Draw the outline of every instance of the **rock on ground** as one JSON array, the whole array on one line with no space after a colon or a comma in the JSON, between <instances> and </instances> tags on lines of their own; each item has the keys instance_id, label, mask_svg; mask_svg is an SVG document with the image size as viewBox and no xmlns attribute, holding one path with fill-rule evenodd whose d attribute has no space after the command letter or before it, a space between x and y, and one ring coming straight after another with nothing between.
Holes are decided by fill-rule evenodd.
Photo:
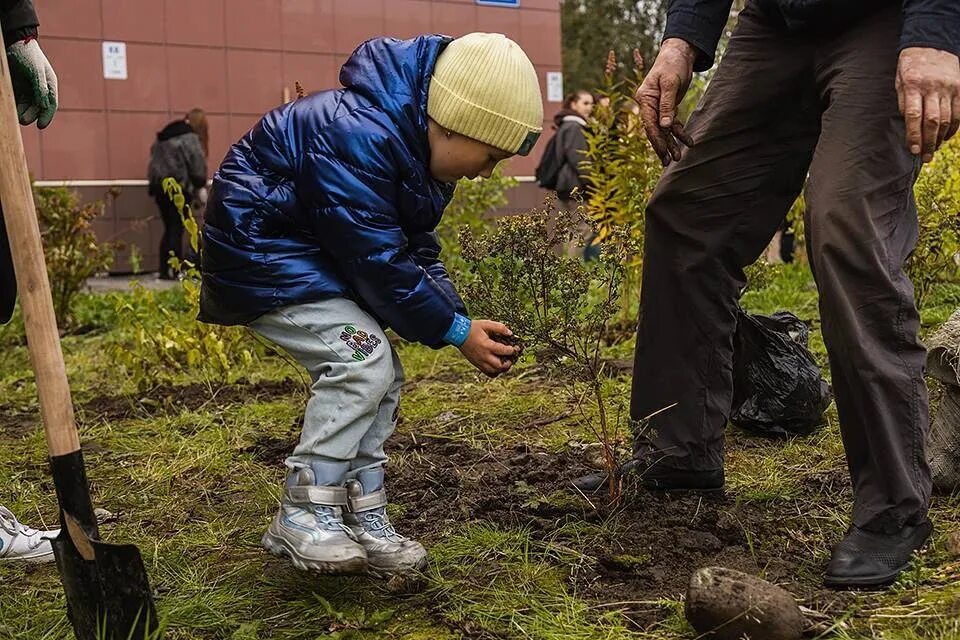
<instances>
[{"instance_id":1,"label":"rock on ground","mask_svg":"<svg viewBox=\"0 0 960 640\"><path fill-rule=\"evenodd\" d=\"M807 624L793 596L787 591L760 578L734 570L721 567L708 567L699 570L692 576L688 588L685 611L687 619L697 632L715 640L798 640L802 635Z\"/></svg>"}]
</instances>

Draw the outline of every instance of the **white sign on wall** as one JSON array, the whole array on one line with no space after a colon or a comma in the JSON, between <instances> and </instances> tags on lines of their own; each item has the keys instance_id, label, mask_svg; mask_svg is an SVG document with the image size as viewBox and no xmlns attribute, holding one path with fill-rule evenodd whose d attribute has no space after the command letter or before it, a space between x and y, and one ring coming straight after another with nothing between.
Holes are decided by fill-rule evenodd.
<instances>
[{"instance_id":1,"label":"white sign on wall","mask_svg":"<svg viewBox=\"0 0 960 640\"><path fill-rule=\"evenodd\" d=\"M112 42L104 41L102 44L103 68L103 74L105 79L110 79L127 80L127 70L126 46L125 42Z\"/></svg>"},{"instance_id":2,"label":"white sign on wall","mask_svg":"<svg viewBox=\"0 0 960 640\"><path fill-rule=\"evenodd\" d=\"M563 102L563 76L562 72L546 72L547 94L547 100L550 102Z\"/></svg>"}]
</instances>

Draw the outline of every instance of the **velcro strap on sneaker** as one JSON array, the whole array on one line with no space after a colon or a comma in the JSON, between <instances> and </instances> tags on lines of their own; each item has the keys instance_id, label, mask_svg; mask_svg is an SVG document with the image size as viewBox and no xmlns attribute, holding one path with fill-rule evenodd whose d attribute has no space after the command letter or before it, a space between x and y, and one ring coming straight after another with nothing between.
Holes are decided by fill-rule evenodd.
<instances>
[{"instance_id":1,"label":"velcro strap on sneaker","mask_svg":"<svg viewBox=\"0 0 960 640\"><path fill-rule=\"evenodd\" d=\"M387 498L386 491L382 489L372 493L360 496L353 496L349 497L349 506L351 511L356 513L387 506Z\"/></svg>"},{"instance_id":2,"label":"velcro strap on sneaker","mask_svg":"<svg viewBox=\"0 0 960 640\"><path fill-rule=\"evenodd\" d=\"M297 504L311 504L327 506L347 506L348 502L348 496L347 491L344 487L321 486L295 486L286 488L287 499L292 503Z\"/></svg>"}]
</instances>

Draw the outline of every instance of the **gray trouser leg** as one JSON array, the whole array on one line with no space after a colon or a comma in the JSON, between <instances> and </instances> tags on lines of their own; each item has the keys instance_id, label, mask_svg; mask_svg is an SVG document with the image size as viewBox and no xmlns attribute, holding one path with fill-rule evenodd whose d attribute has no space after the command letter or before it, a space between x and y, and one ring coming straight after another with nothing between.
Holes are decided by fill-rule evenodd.
<instances>
[{"instance_id":1,"label":"gray trouser leg","mask_svg":"<svg viewBox=\"0 0 960 640\"><path fill-rule=\"evenodd\" d=\"M358 470L382 465L387 459L382 447L394 429L403 372L396 354L376 320L349 299L336 298L278 309L259 318L251 324L251 328L284 349L308 371L312 380L311 395L307 403L300 442L285 464L293 470L309 466L314 461L350 461L351 476Z\"/></svg>"}]
</instances>

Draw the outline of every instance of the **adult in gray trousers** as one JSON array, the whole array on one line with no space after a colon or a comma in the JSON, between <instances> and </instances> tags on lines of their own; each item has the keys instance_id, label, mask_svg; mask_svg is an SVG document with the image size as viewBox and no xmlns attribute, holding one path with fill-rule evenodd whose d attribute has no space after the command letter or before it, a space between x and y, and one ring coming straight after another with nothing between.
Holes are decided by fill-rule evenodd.
<instances>
[{"instance_id":1,"label":"adult in gray trousers","mask_svg":"<svg viewBox=\"0 0 960 640\"><path fill-rule=\"evenodd\" d=\"M665 490L717 490L723 487L724 431L731 405L735 304L745 280L743 269L760 255L810 175L805 199L807 247L819 293L823 335L828 349L839 418L854 494L852 525L832 553L824 582L835 587L869 587L891 583L932 533L927 514L932 482L923 451L928 419L924 348L918 339L919 316L903 265L917 241L917 215L912 189L919 168L960 125L960 1L941 0L748 0L709 88L684 131L675 114L695 70L709 69L731 6L730 0L675 0L670 4L661 51L638 92L646 134L666 168L646 211L645 257L630 416L637 421L666 407L635 440L636 455L646 488Z\"/></svg>"}]
</instances>

